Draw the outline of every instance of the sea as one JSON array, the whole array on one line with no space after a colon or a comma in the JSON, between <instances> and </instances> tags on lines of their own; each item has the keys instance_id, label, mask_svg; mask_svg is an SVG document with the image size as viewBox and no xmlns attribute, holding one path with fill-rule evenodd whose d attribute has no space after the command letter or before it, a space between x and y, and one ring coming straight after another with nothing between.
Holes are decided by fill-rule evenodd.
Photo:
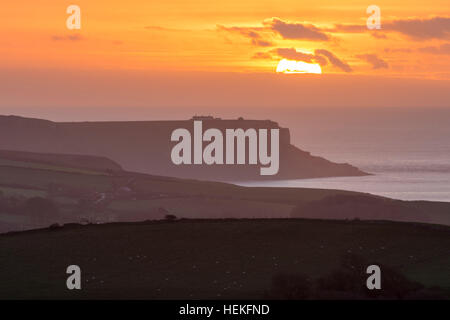
<instances>
[{"instance_id":1,"label":"sea","mask_svg":"<svg viewBox=\"0 0 450 320\"><path fill-rule=\"evenodd\" d=\"M295 113L280 122L281 126L289 127L291 132L291 142L301 149L335 162L349 163L372 175L359 177L337 177L309 179L284 180L264 182L251 181L237 183L246 186L297 187L346 190L364 192L404 200L424 200L450 202L450 109L402 109L396 108L377 110L316 110L300 113Z\"/></svg>"},{"instance_id":2,"label":"sea","mask_svg":"<svg viewBox=\"0 0 450 320\"><path fill-rule=\"evenodd\" d=\"M157 120L173 119L175 113L180 120L188 119L194 114L208 114L226 119L235 119L239 117L262 120L267 119L278 122L280 126L290 129L291 143L303 150L335 162L351 164L372 175L369 176L267 181L235 182L241 185L252 186L297 187L336 189L365 192L401 200L425 200L450 202L450 100L447 107L402 106L382 107L375 106L347 107L293 107L261 108L256 106L230 107L218 110L181 108L171 109L168 115L166 108L158 109L128 108L125 116L121 110L97 111L85 120L86 112L80 114L78 109L70 116L70 121L87 120L138 120L142 119ZM68 121L65 109L57 118L58 110L52 110L56 121ZM427 101L418 101L421 105Z\"/></svg>"}]
</instances>

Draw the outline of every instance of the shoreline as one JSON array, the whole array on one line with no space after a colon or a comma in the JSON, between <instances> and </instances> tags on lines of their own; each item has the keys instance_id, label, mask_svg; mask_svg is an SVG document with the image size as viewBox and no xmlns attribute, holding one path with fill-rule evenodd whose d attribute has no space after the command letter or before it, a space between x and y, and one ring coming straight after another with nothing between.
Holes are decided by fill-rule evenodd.
<instances>
[{"instance_id":1,"label":"shoreline","mask_svg":"<svg viewBox=\"0 0 450 320\"><path fill-rule=\"evenodd\" d=\"M432 172L419 174L406 172L402 173L394 172L382 172L380 173L373 173L366 176L328 177L301 179L289 179L269 181L237 181L229 182L237 185L247 187L273 187L280 188L284 187L303 188L312 188L330 190L338 190L365 193L386 197L397 200L416 201L450 202L450 174Z\"/></svg>"}]
</instances>

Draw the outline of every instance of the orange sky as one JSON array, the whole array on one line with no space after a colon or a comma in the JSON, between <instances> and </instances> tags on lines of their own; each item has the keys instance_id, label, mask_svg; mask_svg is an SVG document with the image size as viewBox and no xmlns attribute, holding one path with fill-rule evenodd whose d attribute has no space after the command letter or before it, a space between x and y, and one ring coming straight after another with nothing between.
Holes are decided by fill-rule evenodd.
<instances>
[{"instance_id":1,"label":"orange sky","mask_svg":"<svg viewBox=\"0 0 450 320\"><path fill-rule=\"evenodd\" d=\"M361 76L374 82L389 78L399 79L394 86L401 88L403 79L437 81L440 88L450 89L450 4L449 0L416 1L375 1L381 10L381 30L369 31L366 26L366 8L372 2L323 0L311 1L288 0L228 1L194 0L159 1L149 0L108 1L104 0L79 0L69 1L51 0L31 1L17 0L1 4L0 15L0 81L6 83L6 74L16 79L19 85L20 77L29 78L36 72L43 76L29 87L57 88L65 82L71 84L71 73L81 71L103 77L106 72L121 72L122 82L137 81L143 72L148 78L158 74L184 75L189 82L189 74L196 73L193 81L199 78L198 72L202 72L202 84L208 83L208 73L242 73L260 75L257 79L265 78L265 74L274 74L278 62L284 58L321 64L324 79L332 74L348 77L347 81L356 85ZM22 106L43 105L49 98L31 90L27 99L0 88L4 98L0 103L0 107L15 105ZM76 3L81 9L81 30L66 29L66 7ZM114 100L99 100L94 94L78 103L86 105L93 101L99 105L106 105ZM142 104L150 106L156 102L144 95L141 99ZM253 92L255 80L241 85L248 86ZM344 106L347 100L343 97L335 104ZM283 75L283 77L303 77L298 75ZM446 95L438 95L439 99L448 99ZM134 74L126 81L127 72ZM54 84L55 71L59 80ZM328 80L326 84L331 86L334 81ZM440 101L439 105L445 105L447 101ZM431 90L422 94L432 95ZM64 102L56 99L55 104ZM290 78L295 83L298 78ZM171 91L169 87L161 90Z\"/></svg>"}]
</instances>

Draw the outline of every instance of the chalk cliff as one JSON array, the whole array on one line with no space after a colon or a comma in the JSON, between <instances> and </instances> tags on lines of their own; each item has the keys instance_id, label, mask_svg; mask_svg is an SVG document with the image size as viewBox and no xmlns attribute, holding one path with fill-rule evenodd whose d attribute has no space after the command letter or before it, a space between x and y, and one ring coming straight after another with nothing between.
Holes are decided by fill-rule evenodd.
<instances>
[{"instance_id":1,"label":"chalk cliff","mask_svg":"<svg viewBox=\"0 0 450 320\"><path fill-rule=\"evenodd\" d=\"M178 128L186 128L192 132L194 120L172 121L81 122L64 123L38 119L26 118L14 116L0 116L0 149L38 152L91 155L107 157L117 162L126 170L159 175L208 180L233 181L268 179L288 179L339 176L351 176L364 175L365 173L350 165L334 163L301 150L290 143L290 136L289 129L280 127L276 122L268 120L224 120L213 118L202 118L204 131L210 128L217 128L224 131L228 128L240 128L244 129L253 128L280 128L280 168L278 174L271 176L260 176L260 165L185 165L177 166L173 164L170 157L171 149L177 143L170 141L172 131Z\"/></svg>"}]
</instances>

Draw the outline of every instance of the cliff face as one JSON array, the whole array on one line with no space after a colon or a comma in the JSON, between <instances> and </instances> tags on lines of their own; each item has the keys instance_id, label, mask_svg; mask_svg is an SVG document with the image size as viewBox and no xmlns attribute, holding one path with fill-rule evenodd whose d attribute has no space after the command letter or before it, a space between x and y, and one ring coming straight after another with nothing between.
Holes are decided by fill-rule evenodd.
<instances>
[{"instance_id":1,"label":"cliff face","mask_svg":"<svg viewBox=\"0 0 450 320\"><path fill-rule=\"evenodd\" d=\"M253 128L280 128L280 168L278 174L271 176L260 176L260 165L174 165L170 159L171 150L176 143L170 141L172 131L178 128L186 128L192 132L194 120L178 121L152 121L55 123L50 121L9 116L0 116L0 149L54 153L82 154L108 157L118 163L126 170L141 172L158 175L209 180L234 181L268 179L289 179L334 176L346 176L365 175L362 171L348 164L336 164L322 158L312 156L307 152L301 150L290 144L290 138L289 129L279 127L277 123L269 120L221 120L217 119L203 120L203 130L210 128L216 128L225 133L225 129L240 128L244 129Z\"/></svg>"}]
</instances>

